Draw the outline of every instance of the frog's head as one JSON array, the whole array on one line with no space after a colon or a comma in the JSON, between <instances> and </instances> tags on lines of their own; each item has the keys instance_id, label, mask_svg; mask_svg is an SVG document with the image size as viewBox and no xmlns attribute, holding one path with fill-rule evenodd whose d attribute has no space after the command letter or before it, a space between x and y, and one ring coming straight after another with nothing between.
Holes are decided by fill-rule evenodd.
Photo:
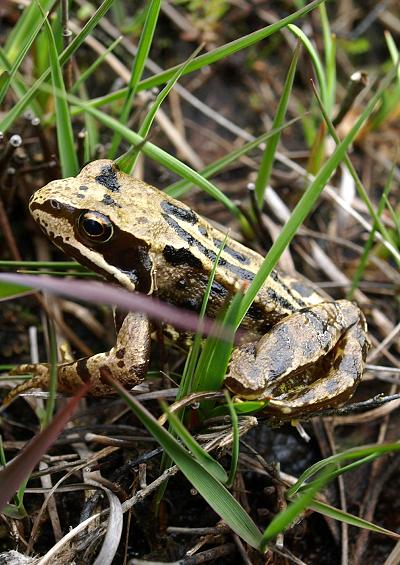
<instances>
[{"instance_id":1,"label":"frog's head","mask_svg":"<svg viewBox=\"0 0 400 565\"><path fill-rule=\"evenodd\" d=\"M137 290L148 293L152 291L152 264L150 246L157 223L156 218L152 219L151 206L158 191L144 183L120 172L114 163L108 160L99 160L86 166L78 176L54 181L34 193L29 204L31 214L51 240L68 255L107 278L117 282L130 290Z\"/></svg>"}]
</instances>

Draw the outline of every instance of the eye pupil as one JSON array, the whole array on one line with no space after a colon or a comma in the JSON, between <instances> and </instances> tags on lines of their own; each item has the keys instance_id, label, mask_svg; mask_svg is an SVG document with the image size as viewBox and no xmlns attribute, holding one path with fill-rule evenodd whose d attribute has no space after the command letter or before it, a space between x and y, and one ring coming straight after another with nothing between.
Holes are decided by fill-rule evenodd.
<instances>
[{"instance_id":1,"label":"eye pupil","mask_svg":"<svg viewBox=\"0 0 400 565\"><path fill-rule=\"evenodd\" d=\"M82 213L78 222L78 226L79 230L84 237L92 242L103 243L109 240L113 234L113 225L107 216L96 212L89 212L91 211Z\"/></svg>"},{"instance_id":2,"label":"eye pupil","mask_svg":"<svg viewBox=\"0 0 400 565\"><path fill-rule=\"evenodd\" d=\"M89 219L84 219L82 223L83 226L86 233L95 237L101 236L104 232L105 227L99 222L97 220Z\"/></svg>"},{"instance_id":3,"label":"eye pupil","mask_svg":"<svg viewBox=\"0 0 400 565\"><path fill-rule=\"evenodd\" d=\"M50 206L58 211L61 207L60 203L56 200L55 199L51 199L50 202Z\"/></svg>"}]
</instances>

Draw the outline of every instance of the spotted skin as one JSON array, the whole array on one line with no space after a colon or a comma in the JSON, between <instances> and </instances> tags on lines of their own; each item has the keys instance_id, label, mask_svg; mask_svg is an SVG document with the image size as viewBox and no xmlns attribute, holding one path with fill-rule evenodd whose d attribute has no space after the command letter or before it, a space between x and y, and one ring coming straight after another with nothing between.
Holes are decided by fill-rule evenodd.
<instances>
[{"instance_id":1,"label":"spotted skin","mask_svg":"<svg viewBox=\"0 0 400 565\"><path fill-rule=\"evenodd\" d=\"M237 291L242 290L250 284L262 264L263 257L223 234L188 207L145 183L120 172L112 161L100 160L87 165L77 177L54 181L36 192L31 198L30 209L33 216L52 241L68 255L110 280L130 290L151 294L156 287L160 299L196 311L200 308L209 277L223 241L225 245L220 257L207 308L208 316L215 316ZM225 384L242 398L269 398L270 409L280 413L283 417L312 411L316 407L335 405L350 397L361 377L367 346L365 319L359 309L348 301L329 302L300 277L290 277L275 269L263 285L242 324L248 335L247 342L234 351ZM93 394L100 396L111 392L104 380L105 375L112 374L127 386L136 385L145 375L148 359L150 326L145 317L129 314L119 327L116 346L108 352L58 366L59 388L72 393L84 382L91 381ZM25 390L33 386L47 386L48 368L43 364L38 366L34 379L21 387Z\"/></svg>"}]
</instances>

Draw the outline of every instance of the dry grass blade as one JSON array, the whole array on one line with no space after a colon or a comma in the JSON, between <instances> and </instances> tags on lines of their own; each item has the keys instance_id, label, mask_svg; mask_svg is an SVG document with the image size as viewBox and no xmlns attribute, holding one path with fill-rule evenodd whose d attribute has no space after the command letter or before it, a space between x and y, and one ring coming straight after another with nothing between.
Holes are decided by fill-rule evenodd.
<instances>
[{"instance_id":1,"label":"dry grass blade","mask_svg":"<svg viewBox=\"0 0 400 565\"><path fill-rule=\"evenodd\" d=\"M67 404L54 418L48 427L35 437L19 455L8 464L6 468L0 471L1 488L0 493L0 508L3 508L9 501L20 485L29 475L40 459L62 431L70 418L77 408L80 400L85 395L89 388L86 384L77 395L70 400Z\"/></svg>"},{"instance_id":2,"label":"dry grass blade","mask_svg":"<svg viewBox=\"0 0 400 565\"><path fill-rule=\"evenodd\" d=\"M106 494L109 504L109 513L106 534L100 551L92 565L111 565L112 562L116 554L122 533L123 521L123 513L121 504L118 498L111 490L94 480L87 480L88 483L102 489Z\"/></svg>"}]
</instances>

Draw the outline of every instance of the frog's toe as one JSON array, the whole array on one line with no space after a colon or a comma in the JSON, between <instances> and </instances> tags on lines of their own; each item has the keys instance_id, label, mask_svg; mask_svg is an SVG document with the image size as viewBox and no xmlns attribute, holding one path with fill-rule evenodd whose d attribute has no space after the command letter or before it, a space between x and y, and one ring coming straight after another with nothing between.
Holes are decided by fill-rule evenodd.
<instances>
[{"instance_id":1,"label":"frog's toe","mask_svg":"<svg viewBox=\"0 0 400 565\"><path fill-rule=\"evenodd\" d=\"M23 382L12 389L6 396L3 401L3 405L8 405L19 395L32 389L36 389L40 388L47 389L49 382L49 367L44 364L23 364L14 368L10 373L10 375L19 375L33 373L33 377Z\"/></svg>"}]
</instances>

